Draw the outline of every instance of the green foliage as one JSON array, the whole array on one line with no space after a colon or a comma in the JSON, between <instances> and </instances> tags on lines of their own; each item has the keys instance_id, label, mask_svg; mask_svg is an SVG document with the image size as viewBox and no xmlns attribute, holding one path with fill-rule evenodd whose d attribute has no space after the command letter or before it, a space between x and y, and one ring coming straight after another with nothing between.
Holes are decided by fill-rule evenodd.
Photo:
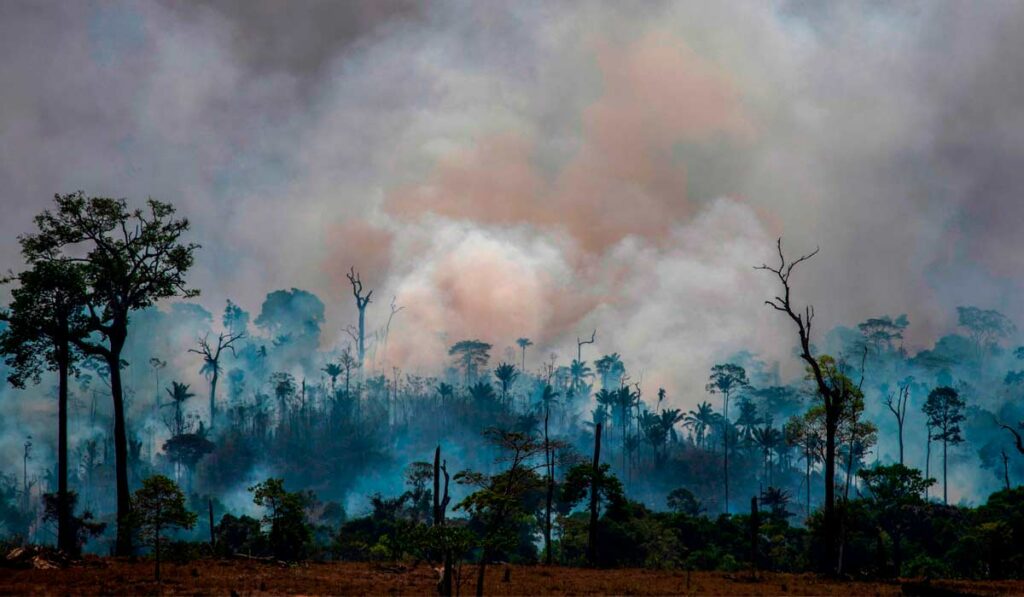
<instances>
[{"instance_id":1,"label":"green foliage","mask_svg":"<svg viewBox=\"0 0 1024 597\"><path fill-rule=\"evenodd\" d=\"M186 508L184 495L173 480L161 475L155 475L144 480L142 486L133 494L133 526L144 545L155 546L165 532L174 528L190 529L195 523L198 516Z\"/></svg>"},{"instance_id":2,"label":"green foliage","mask_svg":"<svg viewBox=\"0 0 1024 597\"><path fill-rule=\"evenodd\" d=\"M313 532L307 517L307 510L314 502L312 493L307 491L289 492L285 490L283 480L278 478L268 478L267 480L249 488L253 495L253 503L266 509L266 513L262 520L265 527L269 527L268 539L275 558L286 561L297 561L306 559L311 555L313 548Z\"/></svg>"},{"instance_id":3,"label":"green foliage","mask_svg":"<svg viewBox=\"0 0 1024 597\"><path fill-rule=\"evenodd\" d=\"M668 493L666 501L668 508L673 511L693 517L700 516L705 510L699 499L688 489L684 488L677 488Z\"/></svg>"},{"instance_id":4,"label":"green foliage","mask_svg":"<svg viewBox=\"0 0 1024 597\"><path fill-rule=\"evenodd\" d=\"M217 555L228 557L238 554L261 556L270 555L270 548L266 536L262 531L261 521L245 515L237 517L231 514L225 514L214 529Z\"/></svg>"}]
</instances>

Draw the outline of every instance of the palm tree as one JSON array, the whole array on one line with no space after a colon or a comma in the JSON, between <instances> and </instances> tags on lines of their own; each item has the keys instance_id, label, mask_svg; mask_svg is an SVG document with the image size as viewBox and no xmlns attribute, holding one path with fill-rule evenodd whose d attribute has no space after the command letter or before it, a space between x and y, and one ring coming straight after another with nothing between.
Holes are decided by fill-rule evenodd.
<instances>
[{"instance_id":1,"label":"palm tree","mask_svg":"<svg viewBox=\"0 0 1024 597\"><path fill-rule=\"evenodd\" d=\"M579 396L584 380L593 376L592 370L585 361L573 360L569 368L570 376L572 380L572 388L574 396Z\"/></svg>"},{"instance_id":2,"label":"palm tree","mask_svg":"<svg viewBox=\"0 0 1024 597\"><path fill-rule=\"evenodd\" d=\"M336 380L344 371L341 365L337 363L329 363L321 370L331 378L331 389L332 395L336 395Z\"/></svg>"},{"instance_id":3,"label":"palm tree","mask_svg":"<svg viewBox=\"0 0 1024 597\"><path fill-rule=\"evenodd\" d=\"M507 363L501 363L494 371L495 376L501 385L502 393L502 403L508 402L507 401L508 388L514 381L519 374L514 365Z\"/></svg>"},{"instance_id":4,"label":"palm tree","mask_svg":"<svg viewBox=\"0 0 1024 597\"><path fill-rule=\"evenodd\" d=\"M713 408L709 402L706 401L699 404L696 410L689 411L684 420L685 424L693 428L698 440L698 445L705 450L705 441L706 433L713 423L715 414Z\"/></svg>"},{"instance_id":5,"label":"palm tree","mask_svg":"<svg viewBox=\"0 0 1024 597\"><path fill-rule=\"evenodd\" d=\"M625 372L625 368L618 353L611 353L595 361L595 368L598 374L601 378L602 388L610 388L620 382Z\"/></svg>"},{"instance_id":6,"label":"palm tree","mask_svg":"<svg viewBox=\"0 0 1024 597\"><path fill-rule=\"evenodd\" d=\"M752 438L756 445L761 448L764 462L764 477L765 481L769 486L772 482L771 478L772 466L772 453L777 447L782 440L782 433L777 429L772 427L770 420L762 427L755 428L752 433Z\"/></svg>"},{"instance_id":7,"label":"palm tree","mask_svg":"<svg viewBox=\"0 0 1024 597\"><path fill-rule=\"evenodd\" d=\"M530 339L525 337L521 337L516 341L522 352L522 357L521 368L524 372L526 370L525 363L525 358L526 348L534 344Z\"/></svg>"},{"instance_id":8,"label":"palm tree","mask_svg":"<svg viewBox=\"0 0 1024 597\"><path fill-rule=\"evenodd\" d=\"M173 427L171 430L173 437L182 434L185 426L183 408L184 403L190 398L196 395L189 390L189 385L173 381L171 387L166 389L172 401L170 404L166 404L163 406L174 406L174 412Z\"/></svg>"},{"instance_id":9,"label":"palm tree","mask_svg":"<svg viewBox=\"0 0 1024 597\"><path fill-rule=\"evenodd\" d=\"M685 419L681 409L667 409L659 412L660 422L668 437L670 437L673 442L678 442L678 437L675 428L676 424L681 422Z\"/></svg>"},{"instance_id":10,"label":"palm tree","mask_svg":"<svg viewBox=\"0 0 1024 597\"><path fill-rule=\"evenodd\" d=\"M450 409L449 404L454 395L454 387L448 383L440 382L436 388L436 392L438 396L440 409L442 416L442 426L447 428L448 418L449 420L448 414Z\"/></svg>"},{"instance_id":11,"label":"palm tree","mask_svg":"<svg viewBox=\"0 0 1024 597\"><path fill-rule=\"evenodd\" d=\"M482 405L487 408L494 404L495 396L494 388L490 383L481 381L469 387L469 395L478 405Z\"/></svg>"}]
</instances>

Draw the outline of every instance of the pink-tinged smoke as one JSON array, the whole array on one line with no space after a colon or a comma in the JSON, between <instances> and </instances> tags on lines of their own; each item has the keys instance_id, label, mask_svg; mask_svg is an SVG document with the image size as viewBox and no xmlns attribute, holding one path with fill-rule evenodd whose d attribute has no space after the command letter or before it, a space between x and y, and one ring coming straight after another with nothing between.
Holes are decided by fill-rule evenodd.
<instances>
[{"instance_id":1,"label":"pink-tinged smoke","mask_svg":"<svg viewBox=\"0 0 1024 597\"><path fill-rule=\"evenodd\" d=\"M621 352L644 363L650 380L674 389L680 368L658 356L668 343L693 340L686 332L699 333L712 347L728 326L704 329L720 309L734 307L737 271L748 271L752 243L767 239L753 210L732 199L709 206L688 199L686 169L673 152L679 143L701 143L723 135L742 143L752 137L754 128L745 116L739 92L726 74L697 55L680 40L664 33L652 33L624 46L602 41L591 48L601 83L599 96L578 110L578 144L554 169L540 162L538 133L515 130L490 134L444 156L422 180L391 189L381 205L388 231L367 232L369 225L346 223L350 238L333 241L332 249L348 248L371 263L390 264L389 277L376 296L394 297L403 310L395 316L388 342L372 354L369 366L431 371L447 361L446 348L460 339L477 338L493 343L495 360L522 335L535 341L533 369L556 350L562 365L575 356L574 336L599 328L599 343L591 349ZM682 273L697 276L684 281L661 279ZM711 315L709 321L692 317L699 307ZM387 316L388 308L378 306L377 323ZM662 338L667 330L678 336ZM347 272L347 262L336 268Z\"/></svg>"},{"instance_id":2,"label":"pink-tinged smoke","mask_svg":"<svg viewBox=\"0 0 1024 597\"><path fill-rule=\"evenodd\" d=\"M385 200L384 211L398 220L417 220L427 213L487 225L530 225L554 234L568 234L583 252L599 254L631 234L658 243L676 224L692 215L693 206L686 196L686 169L672 151L678 143L703 141L715 135L746 137L753 131L743 112L738 92L725 74L702 60L682 42L664 33L652 33L625 47L605 42L595 46L594 57L601 74L602 95L580 112L580 146L554 175L545 172L537 162L536 141L523 133L510 132L489 136L472 146L442 158L428 180L395 189Z\"/></svg>"}]
</instances>

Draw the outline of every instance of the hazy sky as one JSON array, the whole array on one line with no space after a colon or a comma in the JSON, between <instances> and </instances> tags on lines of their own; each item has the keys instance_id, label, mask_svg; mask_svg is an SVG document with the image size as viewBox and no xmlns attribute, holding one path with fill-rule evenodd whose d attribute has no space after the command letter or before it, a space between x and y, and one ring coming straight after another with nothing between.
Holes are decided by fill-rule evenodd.
<instances>
[{"instance_id":1,"label":"hazy sky","mask_svg":"<svg viewBox=\"0 0 1024 597\"><path fill-rule=\"evenodd\" d=\"M471 336L494 342L497 356L523 334L539 343L537 360L553 350L570 359L576 336L598 329L598 352L620 351L636 377L669 388L674 401L695 404L712 361L745 346L790 363L791 330L761 303L773 289L752 267L771 257L778 234L793 251L822 250L797 278L799 297L815 302L822 329L882 314L910 313L912 342L923 343L950 329L959 303L998 308L1023 325L1024 237L1017 232L1024 218L1024 3L614 2L368 2L264 1L130 3L2 1L0 13L0 268L19 268L16 239L58 191L172 201L194 224L194 239L204 245L191 279L207 308L218 312L227 296L255 311L268 291L296 286L316 292L327 305L326 341L342 343L355 312L343 273L355 264L376 292L369 325L383 325L391 296L405 308L395 319L389 357L409 369L434 367L448 342Z\"/></svg>"}]
</instances>

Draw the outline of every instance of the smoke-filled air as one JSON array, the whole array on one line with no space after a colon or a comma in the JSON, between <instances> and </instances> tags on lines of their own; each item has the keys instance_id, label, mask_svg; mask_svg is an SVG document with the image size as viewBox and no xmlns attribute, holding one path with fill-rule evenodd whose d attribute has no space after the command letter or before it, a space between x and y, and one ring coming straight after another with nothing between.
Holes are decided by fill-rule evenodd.
<instances>
[{"instance_id":1,"label":"smoke-filled air","mask_svg":"<svg viewBox=\"0 0 1024 597\"><path fill-rule=\"evenodd\" d=\"M0 418L0 567L23 568L0 592L341 593L814 593L931 590L1024 591L1023 585L968 585L973 580L1020 579L1024 565L1024 234L1024 4L1016 2L535 2L244 0L27 2L0 2ZM119 575L121 585L81 581L91 562ZM283 563L305 572L285 580L273 576ZM213 561L238 571L219 585ZM828 584L801 586L803 571ZM30 576L49 566L65 576Z\"/></svg>"}]
</instances>

